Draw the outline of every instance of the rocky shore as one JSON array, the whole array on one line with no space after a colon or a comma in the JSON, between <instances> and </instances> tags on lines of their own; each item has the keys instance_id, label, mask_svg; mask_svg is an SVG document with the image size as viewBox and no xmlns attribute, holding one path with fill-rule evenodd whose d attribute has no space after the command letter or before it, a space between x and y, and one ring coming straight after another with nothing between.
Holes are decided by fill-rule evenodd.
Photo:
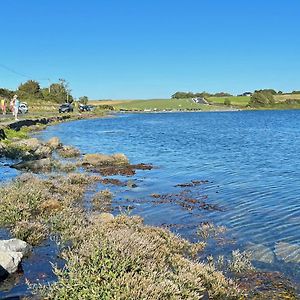
<instances>
[{"instance_id":1,"label":"rocky shore","mask_svg":"<svg viewBox=\"0 0 300 300\"><path fill-rule=\"evenodd\" d=\"M145 225L140 217L122 214L114 216L111 210L113 194L107 189L103 189L103 185L110 184L121 186L125 184L132 189L134 185L109 177L118 174L126 179L132 177L137 171L146 172L154 167L146 163L132 164L122 152L110 155L100 153L84 154L74 147L62 144L57 137L44 142L30 136L31 130L41 129L44 124L37 121L28 127L28 123L12 124L0 131L0 156L11 158L14 163L10 166L22 171L21 175L10 183L1 186L0 212L0 226L8 229L13 239L0 241L1 281L22 266L22 258L30 255L30 250L54 236L60 250L59 257L64 260L64 269L53 266L53 271L57 276L57 281L50 285L38 285L34 282L28 282L28 287L33 295L43 299L218 299L298 299L292 286L281 278L254 269L247 255L237 252L226 265L226 270L218 269L218 261L199 262L199 256L205 248L207 237L224 231L223 229L210 226L203 227L198 243L192 243L172 233L167 229ZM176 195L178 203L185 205L197 205L189 199ZM169 201L171 195L152 195L158 201ZM84 201L89 201L93 211L85 211ZM217 209L204 202L203 209ZM266 282L272 282L266 290L262 288ZM195 182L188 183L192 186L206 182ZM277 253L284 253L279 246ZM89 190L89 199L85 198Z\"/></svg>"}]
</instances>

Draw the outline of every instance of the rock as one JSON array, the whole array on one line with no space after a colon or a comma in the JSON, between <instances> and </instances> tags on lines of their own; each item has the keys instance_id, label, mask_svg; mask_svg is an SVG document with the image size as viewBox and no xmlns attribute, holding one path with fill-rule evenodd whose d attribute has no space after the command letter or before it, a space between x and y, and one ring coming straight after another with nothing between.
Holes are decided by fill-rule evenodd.
<instances>
[{"instance_id":1,"label":"rock","mask_svg":"<svg viewBox=\"0 0 300 300\"><path fill-rule=\"evenodd\" d=\"M80 155L80 151L77 149L71 146L66 145L62 147L58 150L59 155L60 155L65 158L69 158L76 157Z\"/></svg>"},{"instance_id":2,"label":"rock","mask_svg":"<svg viewBox=\"0 0 300 300\"><path fill-rule=\"evenodd\" d=\"M118 166L122 165L122 166L130 164L128 159L125 155L121 153L117 153L112 155L108 155L99 153L94 153L96 154L87 154L84 156L83 163L84 164L90 165L95 167L110 166Z\"/></svg>"},{"instance_id":3,"label":"rock","mask_svg":"<svg viewBox=\"0 0 300 300\"><path fill-rule=\"evenodd\" d=\"M58 137L54 137L50 139L47 143L47 144L50 148L54 150L62 147L62 143L60 141Z\"/></svg>"},{"instance_id":4,"label":"rock","mask_svg":"<svg viewBox=\"0 0 300 300\"><path fill-rule=\"evenodd\" d=\"M7 252L0 250L0 267L1 265L0 272L0 277L3 278L7 277L8 274L11 274L17 271L19 263L21 262L23 256L21 252Z\"/></svg>"},{"instance_id":5,"label":"rock","mask_svg":"<svg viewBox=\"0 0 300 300\"><path fill-rule=\"evenodd\" d=\"M17 146L25 148L28 150L33 151L33 152L37 150L37 149L40 145L40 143L38 139L36 138L30 138L28 139L23 139L19 141L15 142L14 143L15 146Z\"/></svg>"},{"instance_id":6,"label":"rock","mask_svg":"<svg viewBox=\"0 0 300 300\"><path fill-rule=\"evenodd\" d=\"M43 159L25 161L12 165L11 167L16 169L19 170L23 170L35 172L47 171L51 171L52 167L52 160L49 158L41 158Z\"/></svg>"},{"instance_id":7,"label":"rock","mask_svg":"<svg viewBox=\"0 0 300 300\"><path fill-rule=\"evenodd\" d=\"M111 164L113 164L113 159L111 156L103 154L97 153L95 154L87 154L85 155L83 160L83 164L87 164L93 166L103 166Z\"/></svg>"},{"instance_id":8,"label":"rock","mask_svg":"<svg viewBox=\"0 0 300 300\"><path fill-rule=\"evenodd\" d=\"M33 152L34 157L41 158L45 158L50 157L52 153L52 150L49 146L41 145L34 151L34 154Z\"/></svg>"},{"instance_id":9,"label":"rock","mask_svg":"<svg viewBox=\"0 0 300 300\"><path fill-rule=\"evenodd\" d=\"M261 244L251 244L247 247L247 251L250 253L250 259L252 260L270 264L274 262L274 256L275 258L273 251L269 248Z\"/></svg>"},{"instance_id":10,"label":"rock","mask_svg":"<svg viewBox=\"0 0 300 300\"><path fill-rule=\"evenodd\" d=\"M300 263L300 246L295 244L291 244L284 242L280 242L275 244L275 253L278 259L282 260L287 263Z\"/></svg>"},{"instance_id":11,"label":"rock","mask_svg":"<svg viewBox=\"0 0 300 300\"><path fill-rule=\"evenodd\" d=\"M7 277L8 275L17 271L19 265L23 257L23 256L28 255L32 248L30 245L23 241L18 239L11 239L9 240L1 240L0 243L0 277L3 278Z\"/></svg>"},{"instance_id":12,"label":"rock","mask_svg":"<svg viewBox=\"0 0 300 300\"><path fill-rule=\"evenodd\" d=\"M94 214L90 217L90 221L95 224L100 223L106 223L111 221L115 218L114 217L111 213L101 213L99 214Z\"/></svg>"},{"instance_id":13,"label":"rock","mask_svg":"<svg viewBox=\"0 0 300 300\"><path fill-rule=\"evenodd\" d=\"M1 251L12 252L20 252L23 256L29 254L32 248L28 243L19 239L13 238L14 239L4 240L0 240L0 249Z\"/></svg>"},{"instance_id":14,"label":"rock","mask_svg":"<svg viewBox=\"0 0 300 300\"><path fill-rule=\"evenodd\" d=\"M7 138L5 132L3 128L1 128L0 131L0 140L3 140Z\"/></svg>"}]
</instances>

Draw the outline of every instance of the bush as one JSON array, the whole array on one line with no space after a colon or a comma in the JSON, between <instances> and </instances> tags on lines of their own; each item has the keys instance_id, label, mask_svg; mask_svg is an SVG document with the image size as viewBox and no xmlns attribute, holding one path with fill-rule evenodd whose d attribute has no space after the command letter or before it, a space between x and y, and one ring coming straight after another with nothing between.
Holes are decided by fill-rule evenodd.
<instances>
[{"instance_id":1,"label":"bush","mask_svg":"<svg viewBox=\"0 0 300 300\"><path fill-rule=\"evenodd\" d=\"M256 107L260 106L264 106L271 105L275 103L273 94L271 92L267 91L257 91L259 92L255 92L251 97L251 98L249 102L249 106Z\"/></svg>"},{"instance_id":2,"label":"bush","mask_svg":"<svg viewBox=\"0 0 300 300\"><path fill-rule=\"evenodd\" d=\"M231 105L231 100L227 98L224 100L224 105L229 106Z\"/></svg>"}]
</instances>

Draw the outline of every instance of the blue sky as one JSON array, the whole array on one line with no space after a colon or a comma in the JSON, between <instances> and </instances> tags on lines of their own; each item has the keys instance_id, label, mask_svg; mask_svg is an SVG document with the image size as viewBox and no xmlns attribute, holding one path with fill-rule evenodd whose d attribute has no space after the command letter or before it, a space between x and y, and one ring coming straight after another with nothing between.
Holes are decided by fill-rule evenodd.
<instances>
[{"instance_id":1,"label":"blue sky","mask_svg":"<svg viewBox=\"0 0 300 300\"><path fill-rule=\"evenodd\" d=\"M94 99L166 98L176 91L207 91L211 92L224 91L235 93L262 88L274 88L280 90L300 90L300 0L226 0L89 0L82 1L42 0L1 0L0 34L1 38L0 53L0 86L14 89L28 77L39 81L43 87L48 84L47 78L54 82L61 78L68 80L75 97L86 95ZM6 67L16 72L8 71Z\"/></svg>"}]
</instances>

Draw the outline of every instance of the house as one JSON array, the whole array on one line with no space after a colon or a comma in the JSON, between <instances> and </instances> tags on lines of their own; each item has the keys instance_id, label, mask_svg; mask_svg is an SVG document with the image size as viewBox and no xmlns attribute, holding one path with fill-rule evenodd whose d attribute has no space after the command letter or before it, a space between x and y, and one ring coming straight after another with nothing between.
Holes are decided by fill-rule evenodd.
<instances>
[{"instance_id":1,"label":"house","mask_svg":"<svg viewBox=\"0 0 300 300\"><path fill-rule=\"evenodd\" d=\"M244 93L237 96L244 96L251 97L253 93L251 92L244 92Z\"/></svg>"},{"instance_id":2,"label":"house","mask_svg":"<svg viewBox=\"0 0 300 300\"><path fill-rule=\"evenodd\" d=\"M203 104L209 105L208 101L203 97L194 97L196 98L192 98L192 100L194 103Z\"/></svg>"}]
</instances>

